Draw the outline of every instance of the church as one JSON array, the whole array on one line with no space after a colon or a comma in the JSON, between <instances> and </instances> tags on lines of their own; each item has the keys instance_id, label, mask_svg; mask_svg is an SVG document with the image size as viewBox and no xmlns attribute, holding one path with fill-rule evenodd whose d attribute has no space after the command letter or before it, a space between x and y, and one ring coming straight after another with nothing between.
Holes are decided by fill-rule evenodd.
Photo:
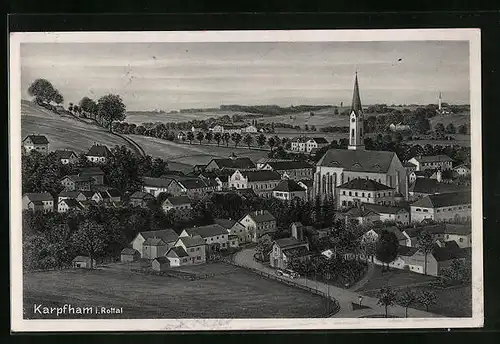
<instances>
[{"instance_id":1,"label":"church","mask_svg":"<svg viewBox=\"0 0 500 344\"><path fill-rule=\"evenodd\" d=\"M338 187L356 178L369 179L394 189L396 197L408 199L408 179L406 170L396 154L396 153L388 151L377 151L365 150L364 141L364 118L359 91L358 78L356 72L352 103L349 120L349 140L348 149L329 149L316 165L316 171L314 175L314 194L318 195L322 198L329 196L338 199Z\"/></svg>"}]
</instances>

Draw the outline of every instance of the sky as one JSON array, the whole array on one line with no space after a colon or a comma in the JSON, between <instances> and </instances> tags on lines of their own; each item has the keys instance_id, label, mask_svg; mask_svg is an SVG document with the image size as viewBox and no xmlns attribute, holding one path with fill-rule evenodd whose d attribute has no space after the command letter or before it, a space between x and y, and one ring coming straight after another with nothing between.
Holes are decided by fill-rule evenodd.
<instances>
[{"instance_id":1,"label":"sky","mask_svg":"<svg viewBox=\"0 0 500 344\"><path fill-rule=\"evenodd\" d=\"M185 108L219 107L224 104L256 105L273 104L284 106L305 104L330 105L350 104L355 73L357 69L362 103L366 105L379 103L392 104L423 104L436 103L438 92L442 93L443 101L454 104L469 104L469 46L467 41L410 41L404 42L338 42L184 43L21 43L21 77L22 99L30 99L26 90L36 78L46 78L63 94L66 103L77 103L85 96L96 99L108 93L120 94L128 110L146 110L161 109L166 111Z\"/></svg>"}]
</instances>

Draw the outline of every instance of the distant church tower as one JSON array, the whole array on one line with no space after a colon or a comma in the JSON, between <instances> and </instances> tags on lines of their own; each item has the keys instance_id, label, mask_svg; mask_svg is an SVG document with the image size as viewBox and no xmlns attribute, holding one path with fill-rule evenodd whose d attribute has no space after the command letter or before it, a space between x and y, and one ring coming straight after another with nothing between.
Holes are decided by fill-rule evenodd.
<instances>
[{"instance_id":1,"label":"distant church tower","mask_svg":"<svg viewBox=\"0 0 500 344\"><path fill-rule=\"evenodd\" d=\"M361 102L359 92L358 80L356 71L353 96L351 109L349 123L349 141L348 150L365 150L364 141L364 121Z\"/></svg>"},{"instance_id":2,"label":"distant church tower","mask_svg":"<svg viewBox=\"0 0 500 344\"><path fill-rule=\"evenodd\" d=\"M442 109L442 97L441 92L439 92L438 103L438 110L441 111Z\"/></svg>"}]
</instances>

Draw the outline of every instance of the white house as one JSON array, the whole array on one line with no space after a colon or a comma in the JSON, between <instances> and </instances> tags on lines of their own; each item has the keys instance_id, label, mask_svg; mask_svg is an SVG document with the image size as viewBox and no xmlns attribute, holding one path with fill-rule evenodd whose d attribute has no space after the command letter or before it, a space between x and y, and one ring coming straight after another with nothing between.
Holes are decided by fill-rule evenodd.
<instances>
[{"instance_id":1,"label":"white house","mask_svg":"<svg viewBox=\"0 0 500 344\"><path fill-rule=\"evenodd\" d=\"M270 256L270 266L279 269L287 269L291 261L295 259L306 260L310 257L309 250L309 245L305 241L301 241L295 238L291 237L287 238L278 239L273 242L272 248L269 254Z\"/></svg>"},{"instance_id":2,"label":"white house","mask_svg":"<svg viewBox=\"0 0 500 344\"><path fill-rule=\"evenodd\" d=\"M276 219L269 211L265 210L256 210L258 211L251 212L246 215L239 221L246 229L250 235L252 241L257 242L258 238L263 235L272 233L276 231L277 227L276 223Z\"/></svg>"},{"instance_id":3,"label":"white house","mask_svg":"<svg viewBox=\"0 0 500 344\"><path fill-rule=\"evenodd\" d=\"M185 236L177 238L178 239L165 255L170 262L170 266L174 267L186 265L201 264L206 262L206 248L205 242L201 236Z\"/></svg>"},{"instance_id":4,"label":"white house","mask_svg":"<svg viewBox=\"0 0 500 344\"><path fill-rule=\"evenodd\" d=\"M361 203L369 203L385 205L394 205L396 194L395 189L371 179L355 178L337 187L337 206L348 207Z\"/></svg>"},{"instance_id":5,"label":"white house","mask_svg":"<svg viewBox=\"0 0 500 344\"><path fill-rule=\"evenodd\" d=\"M36 151L42 154L48 154L49 150L49 142L46 136L42 135L36 135L32 134L34 135L29 135L23 139L22 143L25 152L28 153L32 151Z\"/></svg>"},{"instance_id":6,"label":"white house","mask_svg":"<svg viewBox=\"0 0 500 344\"><path fill-rule=\"evenodd\" d=\"M403 124L400 122L396 124L392 123L389 125L389 129L392 131L405 131L410 130L410 126L408 125Z\"/></svg>"},{"instance_id":7,"label":"white house","mask_svg":"<svg viewBox=\"0 0 500 344\"><path fill-rule=\"evenodd\" d=\"M216 223L216 224L209 225L184 229L179 236L180 238L188 236L191 237L199 236L204 239L205 244L211 247L216 244L218 245L220 249L228 249L228 238L229 234L226 228Z\"/></svg>"},{"instance_id":8,"label":"white house","mask_svg":"<svg viewBox=\"0 0 500 344\"><path fill-rule=\"evenodd\" d=\"M138 251L144 259L143 245L146 241L146 240L151 238L156 239L161 239L165 244L167 250L174 245L178 238L177 233L171 229L167 229L163 230L151 231L141 232L137 234L137 235L131 243L132 248Z\"/></svg>"},{"instance_id":9,"label":"white house","mask_svg":"<svg viewBox=\"0 0 500 344\"><path fill-rule=\"evenodd\" d=\"M144 177L143 180L143 191L147 193L149 193L155 197L157 197L160 193L168 191L168 187L172 180L173 179L162 178Z\"/></svg>"},{"instance_id":10,"label":"white house","mask_svg":"<svg viewBox=\"0 0 500 344\"><path fill-rule=\"evenodd\" d=\"M296 137L291 140L291 149L292 151L301 152L306 152L307 150L307 143L309 140L309 138L305 137Z\"/></svg>"},{"instance_id":11,"label":"white house","mask_svg":"<svg viewBox=\"0 0 500 344\"><path fill-rule=\"evenodd\" d=\"M252 240L250 233L246 230L248 229L239 222L231 219L214 219L214 223L219 225L226 229L229 235L229 236L234 235L238 236L239 240L239 243L247 243L252 241Z\"/></svg>"},{"instance_id":12,"label":"white house","mask_svg":"<svg viewBox=\"0 0 500 344\"><path fill-rule=\"evenodd\" d=\"M367 209L372 211L379 215L379 221L394 221L406 225L410 223L410 212L403 207L379 205L377 204L364 203L363 206Z\"/></svg>"},{"instance_id":13,"label":"white house","mask_svg":"<svg viewBox=\"0 0 500 344\"><path fill-rule=\"evenodd\" d=\"M273 189L273 197L278 199L285 200L291 200L295 198L299 198L303 200L307 200L307 194L305 189L295 181L290 179L285 179L280 181L278 185Z\"/></svg>"},{"instance_id":14,"label":"white house","mask_svg":"<svg viewBox=\"0 0 500 344\"><path fill-rule=\"evenodd\" d=\"M319 149L329 145L329 143L327 139L323 137L315 137L307 140L305 144L306 148L306 152L309 153L313 150L315 149Z\"/></svg>"},{"instance_id":15,"label":"white house","mask_svg":"<svg viewBox=\"0 0 500 344\"><path fill-rule=\"evenodd\" d=\"M253 125L248 125L248 126L243 128L242 131L242 132L247 133L256 133L258 132L257 128Z\"/></svg>"},{"instance_id":16,"label":"white house","mask_svg":"<svg viewBox=\"0 0 500 344\"><path fill-rule=\"evenodd\" d=\"M22 210L40 211L44 213L53 212L54 210L54 199L50 193L44 192L46 193L25 193L22 198Z\"/></svg>"},{"instance_id":17,"label":"white house","mask_svg":"<svg viewBox=\"0 0 500 344\"><path fill-rule=\"evenodd\" d=\"M75 199L67 198L60 201L59 201L57 210L59 213L63 213L67 212L71 210L81 210L84 208L82 204L78 201Z\"/></svg>"},{"instance_id":18,"label":"white house","mask_svg":"<svg viewBox=\"0 0 500 344\"><path fill-rule=\"evenodd\" d=\"M452 221L463 221L471 218L471 191L462 191L460 192L454 192L430 195L423 197L410 205L411 219L412 222L420 222L426 219L437 221L449 222Z\"/></svg>"},{"instance_id":19,"label":"white house","mask_svg":"<svg viewBox=\"0 0 500 344\"><path fill-rule=\"evenodd\" d=\"M269 170L236 170L233 174L229 179L229 187L237 189L252 189L258 195L268 197L272 196L273 190L280 182L282 180L282 176L277 172Z\"/></svg>"},{"instance_id":20,"label":"white house","mask_svg":"<svg viewBox=\"0 0 500 344\"><path fill-rule=\"evenodd\" d=\"M177 139L181 141L185 141L187 138L187 134L181 131L177 134Z\"/></svg>"},{"instance_id":21,"label":"white house","mask_svg":"<svg viewBox=\"0 0 500 344\"><path fill-rule=\"evenodd\" d=\"M77 162L78 158L77 154L73 151L67 150L56 150L55 153L58 158L62 164L73 164Z\"/></svg>"},{"instance_id":22,"label":"white house","mask_svg":"<svg viewBox=\"0 0 500 344\"><path fill-rule=\"evenodd\" d=\"M445 155L435 155L433 156L419 156L411 158L409 162L417 166L416 169L418 171L423 171L429 169L441 169L442 171L447 170L452 170L452 164L453 160L449 157Z\"/></svg>"},{"instance_id":23,"label":"white house","mask_svg":"<svg viewBox=\"0 0 500 344\"><path fill-rule=\"evenodd\" d=\"M192 209L191 205L191 201L188 196L172 196L174 197L170 197L166 198L162 204L162 209L166 212L170 211L175 209L180 211L187 212Z\"/></svg>"},{"instance_id":24,"label":"white house","mask_svg":"<svg viewBox=\"0 0 500 344\"><path fill-rule=\"evenodd\" d=\"M457 176L468 176L471 174L471 170L469 166L465 164L461 164L453 168L454 175Z\"/></svg>"},{"instance_id":25,"label":"white house","mask_svg":"<svg viewBox=\"0 0 500 344\"><path fill-rule=\"evenodd\" d=\"M108 147L104 145L94 144L89 150L86 156L89 161L96 163L106 163L108 160L112 155L112 154Z\"/></svg>"}]
</instances>

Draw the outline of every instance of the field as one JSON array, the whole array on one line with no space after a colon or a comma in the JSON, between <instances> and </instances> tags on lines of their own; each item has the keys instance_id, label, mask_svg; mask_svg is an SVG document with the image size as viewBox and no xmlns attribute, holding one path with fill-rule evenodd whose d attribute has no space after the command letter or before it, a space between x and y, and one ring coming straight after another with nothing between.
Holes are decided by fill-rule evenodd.
<instances>
[{"instance_id":1,"label":"field","mask_svg":"<svg viewBox=\"0 0 500 344\"><path fill-rule=\"evenodd\" d=\"M169 141L145 136L131 135L127 135L140 145L145 150L146 154L166 160L187 165L204 164L208 164L212 158L228 158L233 152L240 157L248 157L254 161L268 156L269 151L263 150L249 150L241 147L235 148L233 143L230 142L229 147L212 145L200 145L194 140L192 144L186 143L176 143Z\"/></svg>"},{"instance_id":2,"label":"field","mask_svg":"<svg viewBox=\"0 0 500 344\"><path fill-rule=\"evenodd\" d=\"M231 117L236 114L243 115L248 114L244 112L228 111L220 111L208 111L189 113L161 113L141 111L139 112L132 112L134 111L127 112L126 122L131 124L133 123L137 125L144 123L150 123L161 122L165 123L178 122L185 122L195 120L204 120L213 117L215 118L220 117L227 115Z\"/></svg>"},{"instance_id":3,"label":"field","mask_svg":"<svg viewBox=\"0 0 500 344\"><path fill-rule=\"evenodd\" d=\"M70 270L30 273L24 274L24 318L39 318L43 316L33 312L33 304L42 304L48 307L54 307L70 304L74 307L123 307L123 314L103 315L92 314L85 317L100 318L252 318L272 318L276 317L299 318L323 316L326 310L325 301L320 297L298 289L267 279L241 268L231 267L234 271L229 274L220 274L209 278L190 281L169 277L103 270ZM65 314L66 318L82 316Z\"/></svg>"},{"instance_id":4,"label":"field","mask_svg":"<svg viewBox=\"0 0 500 344\"><path fill-rule=\"evenodd\" d=\"M469 114L453 114L451 115L441 115L435 116L429 119L432 128L435 129L434 128L437 123L441 123L446 127L449 123L453 123L458 133L458 127L463 124L466 124L470 129L470 126L471 118Z\"/></svg>"},{"instance_id":5,"label":"field","mask_svg":"<svg viewBox=\"0 0 500 344\"><path fill-rule=\"evenodd\" d=\"M30 134L41 134L46 136L50 143L49 147L51 151L59 149L69 149L78 152L86 152L95 142L112 147L127 144L124 140L111 134L104 129L93 125L80 122L68 115L62 116L28 102L23 101L21 105L21 130L22 138Z\"/></svg>"},{"instance_id":6,"label":"field","mask_svg":"<svg viewBox=\"0 0 500 344\"><path fill-rule=\"evenodd\" d=\"M417 284L429 282L436 280L435 277L410 272L393 268L387 272L382 272L382 268L377 265L374 269L374 273L367 283L362 286L358 291L362 293L368 291L377 291L381 288L385 286L390 286L393 288L404 287L404 286Z\"/></svg>"},{"instance_id":7,"label":"field","mask_svg":"<svg viewBox=\"0 0 500 344\"><path fill-rule=\"evenodd\" d=\"M327 126L349 126L349 120L348 116L334 115L333 108L329 108L318 111L314 111L314 116L311 116L309 112L296 113L287 115L282 115L269 117L259 118L258 121L260 123L272 123L270 122L287 124L295 126L296 124L302 128L306 124L309 126L315 125L318 129Z\"/></svg>"}]
</instances>

